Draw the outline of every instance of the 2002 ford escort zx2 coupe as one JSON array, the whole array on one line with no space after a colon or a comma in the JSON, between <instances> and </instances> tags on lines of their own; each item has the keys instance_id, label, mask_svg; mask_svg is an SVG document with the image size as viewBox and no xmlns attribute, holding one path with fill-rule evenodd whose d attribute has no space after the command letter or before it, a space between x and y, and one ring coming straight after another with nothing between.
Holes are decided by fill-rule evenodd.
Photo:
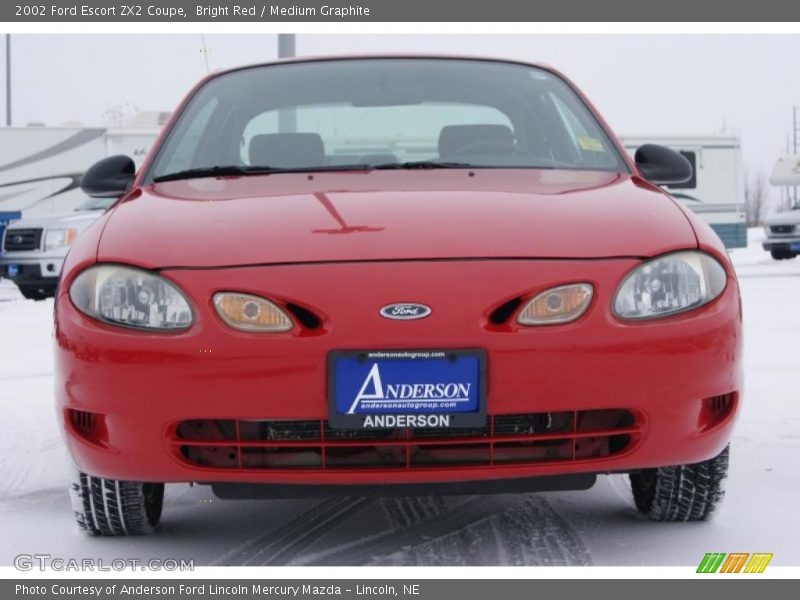
<instances>
[{"instance_id":1,"label":"2002 ford escort zx2 coupe","mask_svg":"<svg viewBox=\"0 0 800 600\"><path fill-rule=\"evenodd\" d=\"M76 470L71 492L79 525L92 534L119 535L149 532L160 520L165 482L205 482L222 498L323 494L432 494L590 488L598 473L629 473L636 506L645 514L662 521L707 519L722 497L730 437L741 390L741 311L737 282L724 248L715 234L657 185L688 180L692 168L682 156L661 146L643 145L632 161L582 94L563 76L547 67L505 60L415 56L308 59L253 66L212 74L190 92L138 173L128 157L109 157L88 170L81 185L90 196L119 199L75 244L64 267L56 302L57 403Z\"/></svg>"}]
</instances>

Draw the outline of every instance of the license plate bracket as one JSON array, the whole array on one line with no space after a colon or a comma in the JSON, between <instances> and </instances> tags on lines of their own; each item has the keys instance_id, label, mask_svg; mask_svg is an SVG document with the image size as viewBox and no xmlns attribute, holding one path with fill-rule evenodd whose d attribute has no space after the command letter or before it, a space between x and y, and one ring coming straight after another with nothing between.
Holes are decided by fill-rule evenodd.
<instances>
[{"instance_id":1,"label":"license plate bracket","mask_svg":"<svg viewBox=\"0 0 800 600\"><path fill-rule=\"evenodd\" d=\"M480 427L486 424L486 352L478 349L437 349L403 350L339 350L330 352L327 359L328 380L329 426L335 429L365 429Z\"/></svg>"}]
</instances>

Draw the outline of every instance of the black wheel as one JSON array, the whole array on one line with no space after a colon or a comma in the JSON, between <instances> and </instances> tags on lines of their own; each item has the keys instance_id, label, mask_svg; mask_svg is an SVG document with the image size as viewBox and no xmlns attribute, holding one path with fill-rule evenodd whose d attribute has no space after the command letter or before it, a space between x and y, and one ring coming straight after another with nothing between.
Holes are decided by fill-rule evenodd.
<instances>
[{"instance_id":1,"label":"black wheel","mask_svg":"<svg viewBox=\"0 0 800 600\"><path fill-rule=\"evenodd\" d=\"M708 519L724 497L724 482L727 476L729 460L729 447L726 447L719 455L709 460L694 464L643 470L629 475L634 498L638 511L657 521L695 521Z\"/></svg>"},{"instance_id":2,"label":"black wheel","mask_svg":"<svg viewBox=\"0 0 800 600\"><path fill-rule=\"evenodd\" d=\"M25 298L38 301L46 299L54 296L54 290L51 290L34 285L17 285L21 293Z\"/></svg>"},{"instance_id":3,"label":"black wheel","mask_svg":"<svg viewBox=\"0 0 800 600\"><path fill-rule=\"evenodd\" d=\"M776 250L774 249L770 251L771 255L774 260L783 260L787 259L794 258L795 254L792 253L785 250Z\"/></svg>"},{"instance_id":4,"label":"black wheel","mask_svg":"<svg viewBox=\"0 0 800 600\"><path fill-rule=\"evenodd\" d=\"M70 493L76 520L80 528L91 535L114 536L150 534L160 520L163 505L164 483L146 483L123 481L95 477L76 470L70 489Z\"/></svg>"}]
</instances>

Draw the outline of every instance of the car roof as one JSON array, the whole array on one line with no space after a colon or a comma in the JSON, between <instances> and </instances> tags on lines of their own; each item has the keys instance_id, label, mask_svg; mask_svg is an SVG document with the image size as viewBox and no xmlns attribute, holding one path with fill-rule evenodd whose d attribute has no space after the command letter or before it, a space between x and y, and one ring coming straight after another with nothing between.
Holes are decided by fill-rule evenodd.
<instances>
[{"instance_id":1,"label":"car roof","mask_svg":"<svg viewBox=\"0 0 800 600\"><path fill-rule=\"evenodd\" d=\"M217 70L211 73L205 79L211 79L217 76L248 69L286 64L298 64L314 62L341 61L353 60L408 59L431 60L454 60L494 62L519 65L537 68L552 72L562 77L561 73L551 66L544 63L532 62L510 58L490 56L426 53L348 53L346 54L299 56L243 65Z\"/></svg>"}]
</instances>

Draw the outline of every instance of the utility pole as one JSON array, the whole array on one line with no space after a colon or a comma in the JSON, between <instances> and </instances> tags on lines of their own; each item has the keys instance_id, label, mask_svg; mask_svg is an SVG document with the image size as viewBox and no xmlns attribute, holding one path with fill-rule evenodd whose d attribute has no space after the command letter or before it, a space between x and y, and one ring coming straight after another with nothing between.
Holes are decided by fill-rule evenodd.
<instances>
[{"instance_id":1,"label":"utility pole","mask_svg":"<svg viewBox=\"0 0 800 600\"><path fill-rule=\"evenodd\" d=\"M793 135L793 154L797 156L798 150L798 131L797 108L796 104L793 108L793 127L792 131ZM791 209L798 205L798 187L795 185L793 188L793 197Z\"/></svg>"},{"instance_id":2,"label":"utility pole","mask_svg":"<svg viewBox=\"0 0 800 600\"><path fill-rule=\"evenodd\" d=\"M296 34L278 34L278 58L290 58L296 56L296 49L295 44L296 38Z\"/></svg>"},{"instance_id":3,"label":"utility pole","mask_svg":"<svg viewBox=\"0 0 800 600\"><path fill-rule=\"evenodd\" d=\"M787 186L781 186L780 189L781 196L779 208L779 212L787 207L790 208L792 204L792 190ZM787 133L785 143L785 151L787 156L792 154L790 141L790 137Z\"/></svg>"},{"instance_id":4,"label":"utility pole","mask_svg":"<svg viewBox=\"0 0 800 600\"><path fill-rule=\"evenodd\" d=\"M6 33L5 55L6 63L6 126L10 127L12 118L11 93L11 52L10 33Z\"/></svg>"},{"instance_id":5,"label":"utility pole","mask_svg":"<svg viewBox=\"0 0 800 600\"><path fill-rule=\"evenodd\" d=\"M295 109L283 109L278 111L278 131L284 133L291 133L297 131L297 117ZM278 34L278 59L291 58L296 55L296 48L295 44L296 38L296 34Z\"/></svg>"}]
</instances>

